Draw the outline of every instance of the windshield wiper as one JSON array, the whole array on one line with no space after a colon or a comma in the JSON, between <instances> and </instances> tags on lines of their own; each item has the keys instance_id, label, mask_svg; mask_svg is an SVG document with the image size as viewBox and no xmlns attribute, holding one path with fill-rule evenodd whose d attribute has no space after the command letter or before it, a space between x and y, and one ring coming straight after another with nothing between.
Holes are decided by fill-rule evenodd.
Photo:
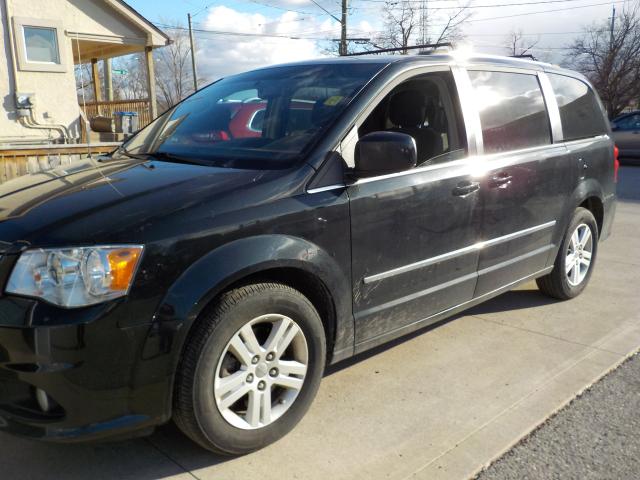
<instances>
[{"instance_id":1,"label":"windshield wiper","mask_svg":"<svg viewBox=\"0 0 640 480\"><path fill-rule=\"evenodd\" d=\"M205 161L192 158L189 158L174 154L166 152L156 152L152 153L148 153L144 154L148 160L155 160L172 162L177 163L192 164L204 166L211 166L210 162Z\"/></svg>"},{"instance_id":2,"label":"windshield wiper","mask_svg":"<svg viewBox=\"0 0 640 480\"><path fill-rule=\"evenodd\" d=\"M133 153L122 147L121 147L117 149L115 153L121 154L127 157L140 160L148 160L148 154L137 154Z\"/></svg>"}]
</instances>

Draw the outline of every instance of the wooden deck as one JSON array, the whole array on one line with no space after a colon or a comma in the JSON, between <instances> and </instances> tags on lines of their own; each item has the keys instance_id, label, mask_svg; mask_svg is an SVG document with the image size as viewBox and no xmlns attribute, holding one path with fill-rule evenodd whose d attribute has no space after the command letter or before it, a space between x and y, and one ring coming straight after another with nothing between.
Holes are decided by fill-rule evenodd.
<instances>
[{"instance_id":1,"label":"wooden deck","mask_svg":"<svg viewBox=\"0 0 640 480\"><path fill-rule=\"evenodd\" d=\"M138 100L122 100L106 101L88 102L80 105L84 112L85 116L89 119L98 116L114 117L116 112L136 112L138 115L138 128L142 129L152 121L153 117L151 111L151 106L148 99L142 99Z\"/></svg>"},{"instance_id":2,"label":"wooden deck","mask_svg":"<svg viewBox=\"0 0 640 480\"><path fill-rule=\"evenodd\" d=\"M97 155L111 152L118 147L120 143L102 143L91 145L85 144L38 146L26 146L6 148L0 148L0 184L26 174L50 170L59 166L70 165L75 161Z\"/></svg>"}]
</instances>

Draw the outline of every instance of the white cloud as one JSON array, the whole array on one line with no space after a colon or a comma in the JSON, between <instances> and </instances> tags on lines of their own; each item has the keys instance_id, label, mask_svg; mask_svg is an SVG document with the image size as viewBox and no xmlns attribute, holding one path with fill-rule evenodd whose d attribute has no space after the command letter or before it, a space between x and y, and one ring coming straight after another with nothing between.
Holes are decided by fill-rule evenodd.
<instances>
[{"instance_id":1,"label":"white cloud","mask_svg":"<svg viewBox=\"0 0 640 480\"><path fill-rule=\"evenodd\" d=\"M219 6L209 10L203 29L216 31L249 33L272 36L245 36L217 35L210 33L198 33L197 38L197 55L200 76L212 80L225 76L269 65L310 59L323 56L323 51L316 38L330 38L338 32L337 22L304 15L294 12L284 12L280 15L268 16L258 13L244 13L225 6ZM288 0L289 5L299 0Z\"/></svg>"}]
</instances>

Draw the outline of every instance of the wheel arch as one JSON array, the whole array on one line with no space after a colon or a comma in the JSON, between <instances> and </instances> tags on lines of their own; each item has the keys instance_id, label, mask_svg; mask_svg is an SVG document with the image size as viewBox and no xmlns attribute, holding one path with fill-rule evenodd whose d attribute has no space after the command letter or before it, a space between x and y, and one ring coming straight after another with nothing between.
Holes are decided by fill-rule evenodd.
<instances>
[{"instance_id":1,"label":"wheel arch","mask_svg":"<svg viewBox=\"0 0 640 480\"><path fill-rule=\"evenodd\" d=\"M589 196L578 206L585 208L591 212L596 220L599 235L602 233L604 221L604 205L602 199L597 196Z\"/></svg>"},{"instance_id":2,"label":"wheel arch","mask_svg":"<svg viewBox=\"0 0 640 480\"><path fill-rule=\"evenodd\" d=\"M593 178L589 178L582 180L572 194L565 217L564 221L563 234L576 208L582 207L588 209L593 214L596 219L600 234L604 223L604 202L605 194L600 182Z\"/></svg>"},{"instance_id":3,"label":"wheel arch","mask_svg":"<svg viewBox=\"0 0 640 480\"><path fill-rule=\"evenodd\" d=\"M154 364L153 371L167 379L169 388L167 401L170 406L175 374L188 337L200 315L223 293L233 287L256 281L278 281L301 291L314 305L319 312L327 331L328 349L333 348L327 362L332 363L353 354L354 326L351 305L349 271L345 272L331 254L305 239L284 235L261 235L233 241L211 251L188 268L169 289L156 312L142 351L142 362L148 361Z\"/></svg>"}]
</instances>

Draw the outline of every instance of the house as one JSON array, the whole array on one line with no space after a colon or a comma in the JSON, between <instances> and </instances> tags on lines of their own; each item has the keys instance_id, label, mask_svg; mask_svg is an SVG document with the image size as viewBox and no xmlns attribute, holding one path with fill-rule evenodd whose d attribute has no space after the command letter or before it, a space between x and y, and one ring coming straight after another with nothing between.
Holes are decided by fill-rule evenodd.
<instances>
[{"instance_id":1,"label":"house","mask_svg":"<svg viewBox=\"0 0 640 480\"><path fill-rule=\"evenodd\" d=\"M120 111L134 111L140 115L142 124L146 124L157 115L155 96L155 77L152 50L170 44L169 37L121 0L0 0L0 30L3 40L4 54L0 60L0 92L2 99L0 114L0 146L37 145L58 143L71 144L86 141L86 126L90 118L96 116L111 116ZM143 51L148 76L148 98L117 102L113 96L111 58ZM75 69L77 65L91 63L91 78L96 101L78 102Z\"/></svg>"}]
</instances>

